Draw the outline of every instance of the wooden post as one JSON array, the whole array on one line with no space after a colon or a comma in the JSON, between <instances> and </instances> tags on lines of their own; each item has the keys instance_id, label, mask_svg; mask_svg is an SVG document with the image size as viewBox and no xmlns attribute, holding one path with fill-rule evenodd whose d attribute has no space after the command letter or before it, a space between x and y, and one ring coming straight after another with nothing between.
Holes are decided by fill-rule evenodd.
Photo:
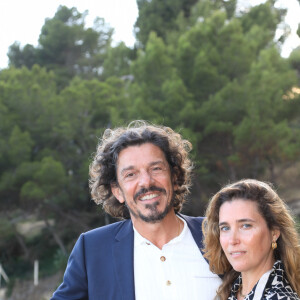
<instances>
[{"instance_id":1,"label":"wooden post","mask_svg":"<svg viewBox=\"0 0 300 300\"><path fill-rule=\"evenodd\" d=\"M38 280L39 266L39 262L40 261L36 260L34 262L34 286L37 286L38 284Z\"/></svg>"}]
</instances>

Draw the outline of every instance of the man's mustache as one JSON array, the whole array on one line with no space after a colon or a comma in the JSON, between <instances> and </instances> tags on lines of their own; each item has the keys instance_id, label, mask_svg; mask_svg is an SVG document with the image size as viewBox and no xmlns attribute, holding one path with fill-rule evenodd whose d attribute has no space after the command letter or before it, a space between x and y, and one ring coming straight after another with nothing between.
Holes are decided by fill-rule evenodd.
<instances>
[{"instance_id":1,"label":"man's mustache","mask_svg":"<svg viewBox=\"0 0 300 300\"><path fill-rule=\"evenodd\" d=\"M166 190L165 189L154 186L151 186L151 187L147 189L148 188L143 188L138 191L134 196L133 199L136 201L139 196L140 198L140 196L149 192L157 191L166 194Z\"/></svg>"}]
</instances>

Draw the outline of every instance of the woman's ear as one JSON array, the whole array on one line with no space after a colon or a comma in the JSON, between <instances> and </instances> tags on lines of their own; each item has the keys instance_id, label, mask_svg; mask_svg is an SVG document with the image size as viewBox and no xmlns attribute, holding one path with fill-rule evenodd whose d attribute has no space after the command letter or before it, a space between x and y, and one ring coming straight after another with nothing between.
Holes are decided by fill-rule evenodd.
<instances>
[{"instance_id":1,"label":"woman's ear","mask_svg":"<svg viewBox=\"0 0 300 300\"><path fill-rule=\"evenodd\" d=\"M272 241L275 242L276 242L280 235L280 232L279 227L278 229L277 227L273 229L272 232Z\"/></svg>"}]
</instances>

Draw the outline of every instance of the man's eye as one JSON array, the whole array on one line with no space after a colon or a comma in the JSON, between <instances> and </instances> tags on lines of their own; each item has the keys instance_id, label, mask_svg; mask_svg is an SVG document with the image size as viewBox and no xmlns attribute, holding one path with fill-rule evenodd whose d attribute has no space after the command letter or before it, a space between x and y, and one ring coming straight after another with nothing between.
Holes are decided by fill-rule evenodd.
<instances>
[{"instance_id":1,"label":"man's eye","mask_svg":"<svg viewBox=\"0 0 300 300\"><path fill-rule=\"evenodd\" d=\"M159 171L163 169L160 167L156 167L152 169L154 170L152 171Z\"/></svg>"},{"instance_id":2,"label":"man's eye","mask_svg":"<svg viewBox=\"0 0 300 300\"><path fill-rule=\"evenodd\" d=\"M125 178L129 178L134 176L134 173L127 173L126 175L125 173Z\"/></svg>"},{"instance_id":3,"label":"man's eye","mask_svg":"<svg viewBox=\"0 0 300 300\"><path fill-rule=\"evenodd\" d=\"M151 168L151 172L153 172L157 173L162 172L166 170L167 169L163 166L157 165L159 166L154 166Z\"/></svg>"}]
</instances>

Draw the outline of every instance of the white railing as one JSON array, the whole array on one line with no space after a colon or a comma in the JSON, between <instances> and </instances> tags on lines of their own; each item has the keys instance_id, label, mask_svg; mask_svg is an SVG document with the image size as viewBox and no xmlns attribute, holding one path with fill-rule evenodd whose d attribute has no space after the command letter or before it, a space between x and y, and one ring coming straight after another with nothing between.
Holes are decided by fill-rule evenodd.
<instances>
[{"instance_id":1,"label":"white railing","mask_svg":"<svg viewBox=\"0 0 300 300\"><path fill-rule=\"evenodd\" d=\"M9 279L2 266L2 264L0 264L0 289L1 287L1 279L3 276L3 278L8 284L9 280Z\"/></svg>"}]
</instances>

